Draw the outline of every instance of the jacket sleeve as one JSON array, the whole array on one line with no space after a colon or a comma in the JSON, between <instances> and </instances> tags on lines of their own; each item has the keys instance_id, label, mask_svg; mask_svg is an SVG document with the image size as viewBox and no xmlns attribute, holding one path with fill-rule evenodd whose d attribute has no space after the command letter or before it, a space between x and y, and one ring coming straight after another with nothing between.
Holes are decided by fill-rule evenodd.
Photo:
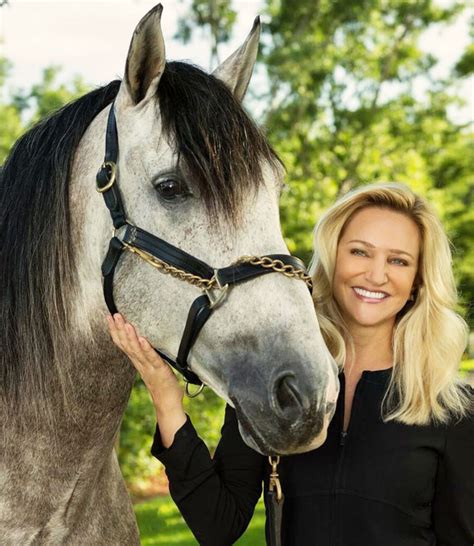
<instances>
[{"instance_id":1,"label":"jacket sleeve","mask_svg":"<svg viewBox=\"0 0 474 546\"><path fill-rule=\"evenodd\" d=\"M241 439L234 410L227 405L224 424L221 431L222 436L213 459L204 443L198 436L189 418L177 432L172 445L167 449L163 447L158 426L156 431L151 451L154 456L164 464L169 481L171 495L188 525L201 546L230 546L239 538L246 529L254 512L255 505L261 493L265 458L248 447Z\"/></svg>"},{"instance_id":2,"label":"jacket sleeve","mask_svg":"<svg viewBox=\"0 0 474 546\"><path fill-rule=\"evenodd\" d=\"M474 416L472 415L459 422L450 426L447 431L445 449L439 461L435 494L433 505L433 523L438 546L472 546L474 542L474 474L473 470L474 454Z\"/></svg>"}]
</instances>

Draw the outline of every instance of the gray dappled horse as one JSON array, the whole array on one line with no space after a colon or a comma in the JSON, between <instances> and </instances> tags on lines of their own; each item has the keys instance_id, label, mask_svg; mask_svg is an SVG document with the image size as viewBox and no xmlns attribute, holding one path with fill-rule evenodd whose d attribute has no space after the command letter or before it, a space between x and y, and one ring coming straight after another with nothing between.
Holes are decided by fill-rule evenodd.
<instances>
[{"instance_id":1,"label":"gray dappled horse","mask_svg":"<svg viewBox=\"0 0 474 546\"><path fill-rule=\"evenodd\" d=\"M135 31L127 59L124 79L89 93L38 124L16 143L0 176L1 384L0 537L1 545L57 544L112 545L139 544L137 526L113 448L135 375L133 367L111 341L106 328L100 269L110 237L111 218L102 198L94 189L96 172L103 160L106 119L114 100L120 149L118 165L121 192L129 220L215 267L224 267L244 255L287 254L279 226L278 199L283 171L271 148L240 106L255 62L259 30L258 21L242 46L211 75L183 62L166 63L160 23L161 5L146 14ZM236 408L244 440L263 453L293 453L307 450L322 444L337 392L336 369L321 337L308 288L300 280L273 273L234 286L203 328L187 360L193 372ZM154 345L176 355L190 304L200 293L199 288L157 270L130 252L124 252L114 279L114 296L118 307Z\"/></svg>"}]
</instances>

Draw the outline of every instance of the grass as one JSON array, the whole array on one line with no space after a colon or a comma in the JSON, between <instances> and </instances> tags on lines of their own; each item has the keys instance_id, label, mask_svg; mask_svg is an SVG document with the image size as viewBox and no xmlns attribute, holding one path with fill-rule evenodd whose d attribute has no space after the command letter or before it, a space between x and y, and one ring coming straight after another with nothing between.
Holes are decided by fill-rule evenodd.
<instances>
[{"instance_id":1,"label":"grass","mask_svg":"<svg viewBox=\"0 0 474 546\"><path fill-rule=\"evenodd\" d=\"M134 507L139 527L142 546L194 546L198 544L184 522L177 508L170 497L157 497L157 498L137 504ZM265 516L263 503L261 499L258 504L253 518L249 527L239 541L234 544L237 546L261 546L265 544L264 534Z\"/></svg>"}]
</instances>

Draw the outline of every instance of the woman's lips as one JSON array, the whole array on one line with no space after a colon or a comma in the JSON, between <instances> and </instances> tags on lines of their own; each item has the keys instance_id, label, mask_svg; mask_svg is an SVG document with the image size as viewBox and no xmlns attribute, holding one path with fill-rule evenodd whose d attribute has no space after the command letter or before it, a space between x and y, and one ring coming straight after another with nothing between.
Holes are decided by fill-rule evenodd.
<instances>
[{"instance_id":1,"label":"woman's lips","mask_svg":"<svg viewBox=\"0 0 474 546\"><path fill-rule=\"evenodd\" d=\"M380 291L372 291L361 287L355 286L357 287L352 287L352 291L359 300L367 303L380 303L386 300L390 296L386 292Z\"/></svg>"}]
</instances>

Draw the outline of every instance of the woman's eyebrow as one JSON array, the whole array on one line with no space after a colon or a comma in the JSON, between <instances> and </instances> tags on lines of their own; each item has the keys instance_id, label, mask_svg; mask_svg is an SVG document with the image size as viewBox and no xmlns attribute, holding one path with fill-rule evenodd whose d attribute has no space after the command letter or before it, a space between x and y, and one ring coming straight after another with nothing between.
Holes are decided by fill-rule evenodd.
<instances>
[{"instance_id":1,"label":"woman's eyebrow","mask_svg":"<svg viewBox=\"0 0 474 546\"><path fill-rule=\"evenodd\" d=\"M360 243L370 248L377 248L372 244L366 241L360 240L352 240L347 242L347 244L352 243ZM413 255L408 252L398 249L388 249L389 251L390 252L398 254L404 254L410 257L414 260L414 259Z\"/></svg>"}]
</instances>

